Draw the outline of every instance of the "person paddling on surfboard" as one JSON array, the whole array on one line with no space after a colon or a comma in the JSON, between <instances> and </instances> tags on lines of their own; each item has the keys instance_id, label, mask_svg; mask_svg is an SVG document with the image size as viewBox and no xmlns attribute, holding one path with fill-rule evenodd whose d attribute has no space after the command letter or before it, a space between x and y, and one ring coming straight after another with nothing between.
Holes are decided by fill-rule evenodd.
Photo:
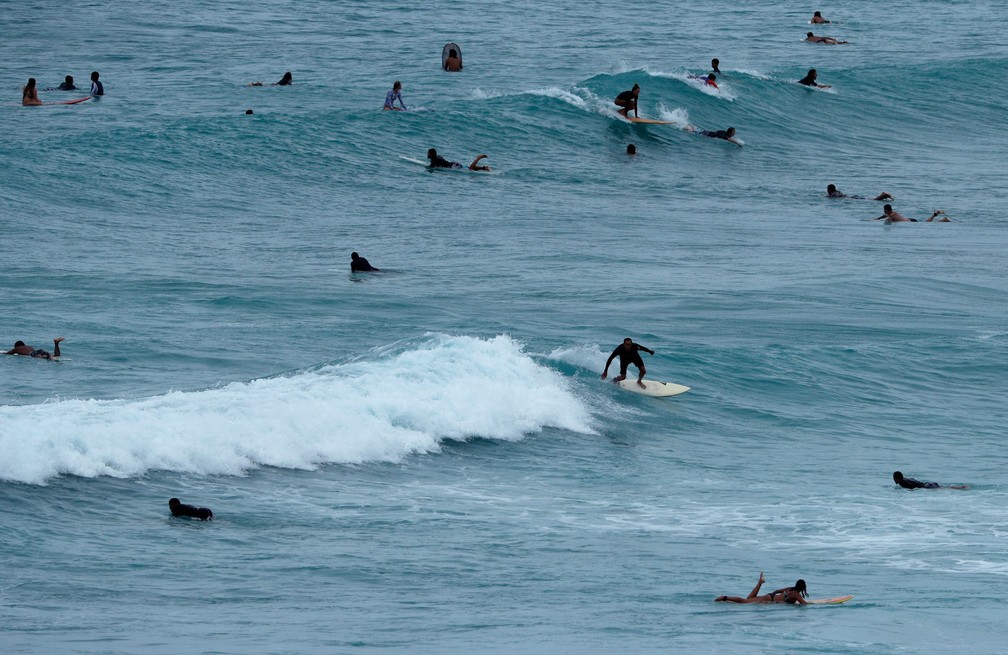
<instances>
[{"instance_id":1,"label":"person paddling on surfboard","mask_svg":"<svg viewBox=\"0 0 1008 655\"><path fill-rule=\"evenodd\" d=\"M640 349L654 356L654 351L640 344L636 344L629 338L625 338L622 344L615 349L609 357L606 363L605 368L601 375L601 379L607 379L608 371L610 365L617 356L620 358L620 374L612 380L617 384L626 378L627 369L630 364L634 364L637 368L639 372L637 383L641 388L647 388L642 380L646 372L645 366L639 353Z\"/></svg>"},{"instance_id":2,"label":"person paddling on surfboard","mask_svg":"<svg viewBox=\"0 0 1008 655\"><path fill-rule=\"evenodd\" d=\"M922 481L906 477L899 471L894 471L893 476L894 482L903 488L910 489L932 489L943 488L938 482ZM946 485L944 488L964 490L970 489L965 485Z\"/></svg>"},{"instance_id":3,"label":"person paddling on surfboard","mask_svg":"<svg viewBox=\"0 0 1008 655\"><path fill-rule=\"evenodd\" d=\"M618 94L614 100L615 105L623 107L617 112L625 117L629 118L628 112L632 110L637 118L639 117L638 110L638 101L640 90L639 85L635 83L631 90L624 91Z\"/></svg>"},{"instance_id":4,"label":"person paddling on surfboard","mask_svg":"<svg viewBox=\"0 0 1008 655\"><path fill-rule=\"evenodd\" d=\"M817 73L816 69L810 69L805 77L798 81L798 83L807 86L815 87L823 89L831 88L831 85L825 85L817 83Z\"/></svg>"},{"instance_id":5,"label":"person paddling on surfboard","mask_svg":"<svg viewBox=\"0 0 1008 655\"><path fill-rule=\"evenodd\" d=\"M827 189L827 194L829 198L867 199L866 197L855 195L849 195L845 194L839 190L837 188L834 184L828 184ZM882 192L877 196L871 199L877 201L890 200L894 199L892 195L886 192Z\"/></svg>"},{"instance_id":6,"label":"person paddling on surfboard","mask_svg":"<svg viewBox=\"0 0 1008 655\"><path fill-rule=\"evenodd\" d=\"M60 348L59 344L66 339L62 337L54 338L54 352L52 353L42 349L37 349L19 340L14 344L14 348L3 353L7 355L18 355L50 360L55 360L61 356Z\"/></svg>"},{"instance_id":7,"label":"person paddling on surfboard","mask_svg":"<svg viewBox=\"0 0 1008 655\"><path fill-rule=\"evenodd\" d=\"M816 36L811 31L807 33L806 42L817 43L828 45L848 44L848 41L840 41L832 37Z\"/></svg>"},{"instance_id":8,"label":"person paddling on surfboard","mask_svg":"<svg viewBox=\"0 0 1008 655\"><path fill-rule=\"evenodd\" d=\"M429 166L436 168L446 168L463 169L463 164L447 160L439 155L435 148L430 148L427 153L429 161ZM468 168L473 171L491 171L492 169L488 166L479 166L478 163L489 155L484 154L480 154L472 161Z\"/></svg>"},{"instance_id":9,"label":"person paddling on surfboard","mask_svg":"<svg viewBox=\"0 0 1008 655\"><path fill-rule=\"evenodd\" d=\"M761 570L757 584L746 598L722 595L716 598L714 602L753 603L773 603L806 604L808 595L805 581L801 579L797 580L795 586L779 589L764 595L758 594L765 581L764 575Z\"/></svg>"},{"instance_id":10,"label":"person paddling on surfboard","mask_svg":"<svg viewBox=\"0 0 1008 655\"><path fill-rule=\"evenodd\" d=\"M454 72L460 72L463 68L462 59L455 48L451 48L447 57L442 64L445 71Z\"/></svg>"}]
</instances>

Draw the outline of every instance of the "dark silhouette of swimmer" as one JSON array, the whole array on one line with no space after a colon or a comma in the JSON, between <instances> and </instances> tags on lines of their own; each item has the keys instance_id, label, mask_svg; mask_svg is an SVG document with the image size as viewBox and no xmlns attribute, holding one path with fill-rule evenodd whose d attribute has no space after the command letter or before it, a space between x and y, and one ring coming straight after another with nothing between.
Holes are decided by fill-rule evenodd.
<instances>
[{"instance_id":1,"label":"dark silhouette of swimmer","mask_svg":"<svg viewBox=\"0 0 1008 655\"><path fill-rule=\"evenodd\" d=\"M828 184L827 189L827 193L828 197L833 198L865 199L868 199L863 196L853 195L848 195L838 190L834 184ZM871 199L876 201L893 200L893 196L887 192L883 192Z\"/></svg>"},{"instance_id":2,"label":"dark silhouette of swimmer","mask_svg":"<svg viewBox=\"0 0 1008 655\"><path fill-rule=\"evenodd\" d=\"M91 89L91 96L103 96L104 94L103 84L99 80L99 73L96 71L92 71L90 78L92 82Z\"/></svg>"},{"instance_id":3,"label":"dark silhouette of swimmer","mask_svg":"<svg viewBox=\"0 0 1008 655\"><path fill-rule=\"evenodd\" d=\"M721 74L721 72L719 68L719 59L715 58L711 60L711 64L712 70L714 73Z\"/></svg>"},{"instance_id":4,"label":"dark silhouette of swimmer","mask_svg":"<svg viewBox=\"0 0 1008 655\"><path fill-rule=\"evenodd\" d=\"M351 268L352 272L359 272L380 271L380 269L374 267L364 258L359 256L357 252L351 252Z\"/></svg>"},{"instance_id":5,"label":"dark silhouette of swimmer","mask_svg":"<svg viewBox=\"0 0 1008 655\"><path fill-rule=\"evenodd\" d=\"M634 144L628 144L626 151L627 155L635 155L638 153Z\"/></svg>"},{"instance_id":6,"label":"dark silhouette of swimmer","mask_svg":"<svg viewBox=\"0 0 1008 655\"><path fill-rule=\"evenodd\" d=\"M742 148L743 144L735 138L736 131L734 127L729 127L724 130L718 130L714 131L698 129L696 126L688 125L685 129L686 131L698 134L702 136L724 140L732 143Z\"/></svg>"},{"instance_id":7,"label":"dark silhouette of swimmer","mask_svg":"<svg viewBox=\"0 0 1008 655\"><path fill-rule=\"evenodd\" d=\"M53 353L27 345L23 341L17 340L12 349L4 353L7 355L18 355L31 357L50 360L55 360L61 356L59 343L66 339L60 336L59 338L54 339L54 349Z\"/></svg>"},{"instance_id":8,"label":"dark silhouette of swimmer","mask_svg":"<svg viewBox=\"0 0 1008 655\"><path fill-rule=\"evenodd\" d=\"M276 83L272 84L272 86L285 86L292 85L292 73L288 71L283 76L281 80ZM263 81L256 81L248 85L250 86L264 86Z\"/></svg>"},{"instance_id":9,"label":"dark silhouette of swimmer","mask_svg":"<svg viewBox=\"0 0 1008 655\"><path fill-rule=\"evenodd\" d=\"M463 65L462 60L456 49L453 48L449 50L449 54L444 63L444 71L457 72L463 70Z\"/></svg>"},{"instance_id":10,"label":"dark silhouette of swimmer","mask_svg":"<svg viewBox=\"0 0 1008 655\"><path fill-rule=\"evenodd\" d=\"M247 115L253 115L254 113L255 112L251 109L247 109L245 113Z\"/></svg>"},{"instance_id":11,"label":"dark silhouette of swimmer","mask_svg":"<svg viewBox=\"0 0 1008 655\"><path fill-rule=\"evenodd\" d=\"M186 517L197 518L201 520L212 520L213 516L213 512L209 508L201 507L196 507L192 505L184 504L177 498L171 498L168 503L172 515L176 517Z\"/></svg>"},{"instance_id":12,"label":"dark silhouette of swimmer","mask_svg":"<svg viewBox=\"0 0 1008 655\"><path fill-rule=\"evenodd\" d=\"M429 166L433 168L445 168L462 169L463 165L458 162L449 161L438 154L435 148L430 148L427 152L427 156L429 160ZM482 159L487 158L487 154L480 154L468 166L469 170L478 171L491 171L492 169L488 166L479 166L478 164Z\"/></svg>"},{"instance_id":13,"label":"dark silhouette of swimmer","mask_svg":"<svg viewBox=\"0 0 1008 655\"><path fill-rule=\"evenodd\" d=\"M938 482L922 481L906 477L899 471L894 471L893 476L894 482L900 486L907 489L932 489L943 488ZM944 488L964 490L969 489L967 485L946 485Z\"/></svg>"}]
</instances>

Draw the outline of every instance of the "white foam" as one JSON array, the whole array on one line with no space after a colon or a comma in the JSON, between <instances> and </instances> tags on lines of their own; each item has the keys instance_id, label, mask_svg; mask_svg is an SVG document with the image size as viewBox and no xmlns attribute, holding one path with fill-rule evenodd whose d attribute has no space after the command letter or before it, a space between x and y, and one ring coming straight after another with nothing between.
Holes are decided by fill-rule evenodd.
<instances>
[{"instance_id":1,"label":"white foam","mask_svg":"<svg viewBox=\"0 0 1008 655\"><path fill-rule=\"evenodd\" d=\"M490 439L515 440L550 427L591 434L590 413L571 391L567 380L554 370L537 364L507 335L489 339L432 335L408 350L282 377L255 380L197 392L175 392L135 401L59 400L40 405L0 407L0 479L39 485L58 475L130 477L157 469L198 473L239 475L261 465L311 470L322 464L399 460L412 453L438 452L442 440Z\"/></svg>"}]
</instances>

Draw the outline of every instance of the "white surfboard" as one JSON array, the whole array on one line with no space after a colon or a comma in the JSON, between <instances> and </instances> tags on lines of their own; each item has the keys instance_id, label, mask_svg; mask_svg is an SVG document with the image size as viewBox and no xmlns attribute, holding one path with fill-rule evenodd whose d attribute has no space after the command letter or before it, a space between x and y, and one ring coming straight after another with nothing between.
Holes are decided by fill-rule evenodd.
<instances>
[{"instance_id":1,"label":"white surfboard","mask_svg":"<svg viewBox=\"0 0 1008 655\"><path fill-rule=\"evenodd\" d=\"M655 397L663 397L672 396L684 393L690 390L690 387L677 384L646 379L644 380L645 388L641 388L637 383L637 379L629 377L617 383L623 389L643 395Z\"/></svg>"}]
</instances>

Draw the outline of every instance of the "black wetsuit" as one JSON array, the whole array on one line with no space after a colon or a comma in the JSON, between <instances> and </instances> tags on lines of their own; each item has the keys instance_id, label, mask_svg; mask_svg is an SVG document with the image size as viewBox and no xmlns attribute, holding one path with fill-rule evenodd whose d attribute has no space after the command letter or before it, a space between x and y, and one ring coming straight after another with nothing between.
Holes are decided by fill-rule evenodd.
<instances>
[{"instance_id":1,"label":"black wetsuit","mask_svg":"<svg viewBox=\"0 0 1008 655\"><path fill-rule=\"evenodd\" d=\"M634 110L636 113L637 105L637 98L632 90L627 90L618 94L615 99L615 104L623 107L628 110Z\"/></svg>"},{"instance_id":2,"label":"black wetsuit","mask_svg":"<svg viewBox=\"0 0 1008 655\"><path fill-rule=\"evenodd\" d=\"M66 82L64 82L59 85L58 90L77 90L77 87L71 83L69 84Z\"/></svg>"},{"instance_id":3,"label":"black wetsuit","mask_svg":"<svg viewBox=\"0 0 1008 655\"><path fill-rule=\"evenodd\" d=\"M807 76L797 82L807 86L817 86L816 79L809 75L805 75Z\"/></svg>"},{"instance_id":4,"label":"black wetsuit","mask_svg":"<svg viewBox=\"0 0 1008 655\"><path fill-rule=\"evenodd\" d=\"M365 258L359 256L351 261L351 271L356 272L361 271L365 272L370 271L380 271L371 265Z\"/></svg>"},{"instance_id":5,"label":"black wetsuit","mask_svg":"<svg viewBox=\"0 0 1008 655\"><path fill-rule=\"evenodd\" d=\"M925 488L929 489L940 488L940 484L934 482L920 481L912 478L904 477L897 483L902 487L908 489L912 489Z\"/></svg>"},{"instance_id":6,"label":"black wetsuit","mask_svg":"<svg viewBox=\"0 0 1008 655\"><path fill-rule=\"evenodd\" d=\"M431 159L429 164L431 167L452 168L462 168L461 164L457 162L452 162L438 155Z\"/></svg>"},{"instance_id":7,"label":"black wetsuit","mask_svg":"<svg viewBox=\"0 0 1008 655\"><path fill-rule=\"evenodd\" d=\"M700 132L704 136L713 138L717 138L727 140L730 138L726 130L710 131L704 130Z\"/></svg>"},{"instance_id":8,"label":"black wetsuit","mask_svg":"<svg viewBox=\"0 0 1008 655\"><path fill-rule=\"evenodd\" d=\"M610 356L606 365L607 370L610 363L618 356L620 360L620 374L625 376L629 365L634 364L642 374L645 370L644 363L639 353L640 349L653 355L653 351L639 344L633 343L628 351L622 344L615 349Z\"/></svg>"},{"instance_id":9,"label":"black wetsuit","mask_svg":"<svg viewBox=\"0 0 1008 655\"><path fill-rule=\"evenodd\" d=\"M173 516L177 517L181 516L195 518L202 520L209 520L213 518L213 513L209 508L199 507L181 503L178 499L174 498L169 501L170 510Z\"/></svg>"}]
</instances>

